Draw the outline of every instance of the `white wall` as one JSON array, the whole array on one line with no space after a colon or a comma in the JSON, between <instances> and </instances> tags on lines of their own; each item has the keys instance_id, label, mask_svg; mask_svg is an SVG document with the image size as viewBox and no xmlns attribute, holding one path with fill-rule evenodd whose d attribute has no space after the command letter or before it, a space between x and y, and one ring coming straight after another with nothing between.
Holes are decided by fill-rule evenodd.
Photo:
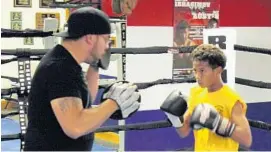
<instances>
[{"instance_id":1,"label":"white wall","mask_svg":"<svg viewBox=\"0 0 271 152\"><path fill-rule=\"evenodd\" d=\"M163 78L172 79L172 58L173 60L172 54L152 54L148 55L127 55L126 79L132 82L148 82ZM127 26L127 47L139 47L162 46L172 46L173 42L173 27L137 27ZM147 89L140 90L141 95L142 99L140 110L144 110L159 109L160 105L171 91L175 89L182 88L182 91L187 94L189 93L189 89L192 84L173 84L169 85L157 85Z\"/></svg>"},{"instance_id":2,"label":"white wall","mask_svg":"<svg viewBox=\"0 0 271 152\"><path fill-rule=\"evenodd\" d=\"M169 54L161 54L157 55L127 55L127 80L134 82L146 82L153 81L164 78L172 78L172 56ZM255 54L240 52L236 52L236 77L237 77L259 81L271 82L271 72L270 68L271 62L271 57L268 55ZM127 26L127 47L139 47L162 46L172 46L173 42L173 27L138 27ZM145 110L158 109L162 102L173 89L181 89L185 94L189 94L189 88L196 84L190 84L184 83L180 84L159 85L146 89L140 90L142 97L142 102L140 110ZM271 34L271 28L255 28L251 27L247 28L235 28L237 33L237 44L255 47L267 48L271 48L270 38ZM271 101L271 89L263 89L244 86L236 84L235 88L246 101L247 103L258 102Z\"/></svg>"},{"instance_id":3,"label":"white wall","mask_svg":"<svg viewBox=\"0 0 271 152\"><path fill-rule=\"evenodd\" d=\"M271 56L269 55L258 54L254 53L240 52L238 51L236 55L236 76L242 78L250 79L258 81L262 81L271 83ZM271 27L234 27L237 32L237 44L248 46L271 49ZM271 101L271 89L262 89L251 87L236 84L236 88L238 92L244 97L247 102Z\"/></svg>"}]
</instances>

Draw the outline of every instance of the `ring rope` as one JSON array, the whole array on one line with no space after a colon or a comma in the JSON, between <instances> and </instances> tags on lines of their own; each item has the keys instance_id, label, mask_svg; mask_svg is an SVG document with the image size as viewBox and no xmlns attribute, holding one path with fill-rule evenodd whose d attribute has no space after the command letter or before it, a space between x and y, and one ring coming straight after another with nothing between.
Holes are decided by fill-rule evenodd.
<instances>
[{"instance_id":1,"label":"ring rope","mask_svg":"<svg viewBox=\"0 0 271 152\"><path fill-rule=\"evenodd\" d=\"M244 52L259 53L264 54L271 55L271 49L263 48L254 47L250 47L242 45L239 45L235 44L234 47L235 50L243 51Z\"/></svg>"},{"instance_id":2,"label":"ring rope","mask_svg":"<svg viewBox=\"0 0 271 152\"><path fill-rule=\"evenodd\" d=\"M20 89L19 87L14 87L6 89L1 89L1 96L3 96L10 95L15 93L19 93Z\"/></svg>"},{"instance_id":3,"label":"ring rope","mask_svg":"<svg viewBox=\"0 0 271 152\"><path fill-rule=\"evenodd\" d=\"M20 114L19 113L19 111L14 111L16 112L5 113L7 114L1 114L1 118L4 118L16 115Z\"/></svg>"},{"instance_id":4,"label":"ring rope","mask_svg":"<svg viewBox=\"0 0 271 152\"><path fill-rule=\"evenodd\" d=\"M13 82L18 83L19 79L14 77L8 76L1 76L1 78L7 79Z\"/></svg>"},{"instance_id":5,"label":"ring rope","mask_svg":"<svg viewBox=\"0 0 271 152\"><path fill-rule=\"evenodd\" d=\"M172 127L172 124L167 120L160 120L162 121L157 121L141 123L128 124L124 125L110 126L101 127L99 128L95 131L96 133L101 132L112 132L123 131L142 130L156 129L161 128L165 128ZM256 128L264 130L271 131L271 124L260 121L256 121L254 120L248 119L250 126ZM10 140L21 139L22 137L22 136L19 132L18 134L2 135L1 136L1 140L4 141Z\"/></svg>"},{"instance_id":6,"label":"ring rope","mask_svg":"<svg viewBox=\"0 0 271 152\"><path fill-rule=\"evenodd\" d=\"M51 31L45 32L41 30L32 29L18 30L13 30L9 29L1 28L1 37L7 38L16 37L46 37L53 36L53 33L55 32Z\"/></svg>"},{"instance_id":7,"label":"ring rope","mask_svg":"<svg viewBox=\"0 0 271 152\"><path fill-rule=\"evenodd\" d=\"M155 47L135 48L112 48L111 50L112 54L156 54L172 52L177 53L191 53L197 46L196 44L195 46L177 47ZM10 37L42 37L53 36L54 31L45 32L41 30L32 29L20 30L14 30L1 28L1 37L9 38ZM234 46L234 50L246 52L259 53L264 54L271 55L271 49L264 48L260 48L247 46L235 44ZM39 49L38 51L43 53L39 55L44 55L48 50L49 49ZM6 52L3 49L2 52Z\"/></svg>"},{"instance_id":8,"label":"ring rope","mask_svg":"<svg viewBox=\"0 0 271 152\"><path fill-rule=\"evenodd\" d=\"M246 79L235 77L235 83L237 84L249 86L254 87L266 89L271 89L271 83L267 82L259 81L257 81Z\"/></svg>"},{"instance_id":9,"label":"ring rope","mask_svg":"<svg viewBox=\"0 0 271 152\"><path fill-rule=\"evenodd\" d=\"M190 53L198 46L196 45L194 46L182 47L182 49L181 49L177 47L156 47L136 48L112 48L112 51L114 53L127 54L153 54L166 53L170 50L176 50L180 53ZM6 37L4 38L13 37L42 37L53 36L54 31L45 32L41 30L32 29L20 30L14 30L1 28L1 37ZM239 51L249 52L266 54L271 55L271 49L262 48L252 47L235 44L234 47L235 50L241 50ZM65 6L66 4L51 4L54 5L58 6L57 5L61 6L61 5ZM128 51L122 51L124 50L130 50ZM67 5L71 5L73 4L67 4ZM75 4L73 5L78 5L79 4ZM74 8L75 8L75 6L71 7ZM114 49L117 51L113 51Z\"/></svg>"},{"instance_id":10,"label":"ring rope","mask_svg":"<svg viewBox=\"0 0 271 152\"><path fill-rule=\"evenodd\" d=\"M170 79L159 79L155 81L142 83L134 83L138 88L139 89L145 89L156 85L167 84L171 84L188 83L195 83L196 81L196 80L193 76L192 78L176 79L178 80ZM235 83L237 84L254 87L262 88L267 89L271 89L271 83L259 81L257 81L246 79L236 77L235 79ZM12 93L18 93L18 92L20 88L18 87L14 87L6 89L1 89L1 94L2 96L14 94ZM99 89L103 89L107 87L113 83L108 83L110 84L99 85Z\"/></svg>"},{"instance_id":11,"label":"ring rope","mask_svg":"<svg viewBox=\"0 0 271 152\"><path fill-rule=\"evenodd\" d=\"M143 123L124 125L116 126L110 127L112 126L102 127L96 130L96 132L100 132L117 131L134 130L138 130L155 129L160 128L171 127L171 126L170 122L166 121L158 121L154 122ZM155 81L147 83L135 83L138 87L140 89L145 89L152 86L160 84L177 83L192 82L190 83L195 82L195 79L193 78L188 78L184 79L177 80L167 79L162 79ZM249 123L251 127L253 127L262 129L270 131L271 129L271 124L270 124L260 121L249 120ZM20 135L4 135L0 138L8 138L12 140L16 137L20 137ZM7 92L12 92L10 91L4 91Z\"/></svg>"},{"instance_id":12,"label":"ring rope","mask_svg":"<svg viewBox=\"0 0 271 152\"><path fill-rule=\"evenodd\" d=\"M193 76L192 78L176 79L178 80L170 79L159 79L155 81L142 83L134 83L138 88L139 89L145 89L156 85L167 84L171 84L188 83L195 83L196 81L196 80ZM259 81L250 80L236 77L235 79L235 83L237 84L254 87L262 88L267 89L271 89L271 83ZM12 93L18 93L18 92L20 88L18 87L14 87L6 89L1 89L1 94L2 96L14 94ZM112 83L101 85L99 85L99 89L103 89L107 87L113 83L111 82Z\"/></svg>"},{"instance_id":13,"label":"ring rope","mask_svg":"<svg viewBox=\"0 0 271 152\"><path fill-rule=\"evenodd\" d=\"M182 53L190 53L198 46L191 46L187 47L179 47L181 48L173 47L155 47L135 48L110 48L111 54L156 54L169 53L173 54ZM24 52L24 51L30 54L30 56L41 55L43 55L49 51L49 49L1 49L1 55L13 55L17 56L21 55L17 53ZM248 46L244 46L235 44L234 47L235 51L248 52L252 53L256 53L268 55L271 55L271 49L261 48L252 47Z\"/></svg>"},{"instance_id":14,"label":"ring rope","mask_svg":"<svg viewBox=\"0 0 271 152\"><path fill-rule=\"evenodd\" d=\"M9 59L1 59L1 64L4 64L9 63L15 61L17 61L19 59L16 57ZM31 57L30 60L37 61L41 60L42 57Z\"/></svg>"},{"instance_id":15,"label":"ring rope","mask_svg":"<svg viewBox=\"0 0 271 152\"><path fill-rule=\"evenodd\" d=\"M175 79L160 79L155 81L143 83L134 83L138 88L139 89L145 89L156 85L167 84L185 83L195 83L196 81L197 80L193 77L191 78L186 78L174 80ZM235 83L238 84L249 86L261 88L271 89L271 83L259 81L250 80L248 79L238 78L236 77L235 79ZM100 88L105 88L112 84L107 84L105 85L99 85Z\"/></svg>"}]
</instances>

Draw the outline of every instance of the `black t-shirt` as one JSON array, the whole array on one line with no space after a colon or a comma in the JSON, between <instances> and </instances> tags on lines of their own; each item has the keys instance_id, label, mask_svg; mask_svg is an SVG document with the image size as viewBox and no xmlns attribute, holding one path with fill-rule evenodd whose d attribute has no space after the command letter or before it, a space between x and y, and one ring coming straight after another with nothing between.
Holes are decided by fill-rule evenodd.
<instances>
[{"instance_id":1,"label":"black t-shirt","mask_svg":"<svg viewBox=\"0 0 271 152\"><path fill-rule=\"evenodd\" d=\"M28 123L27 132L25 136L25 151L39 151L43 150L50 151L52 150L57 151L66 151L70 150L75 151L91 150L94 138L94 134L92 133L81 137L77 139L73 139L67 136L63 131L55 116L50 103L53 99L69 96L82 98L84 108L91 108L91 100L87 85L86 85L81 67L66 49L62 45L57 45L43 57L34 74L31 85L31 90L28 99L29 104L28 111Z\"/></svg>"}]
</instances>

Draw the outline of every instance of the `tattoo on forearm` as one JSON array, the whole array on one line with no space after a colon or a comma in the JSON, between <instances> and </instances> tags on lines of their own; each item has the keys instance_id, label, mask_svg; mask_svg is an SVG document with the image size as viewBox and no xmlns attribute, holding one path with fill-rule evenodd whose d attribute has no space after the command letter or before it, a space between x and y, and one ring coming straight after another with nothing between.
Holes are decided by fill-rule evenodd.
<instances>
[{"instance_id":1,"label":"tattoo on forearm","mask_svg":"<svg viewBox=\"0 0 271 152\"><path fill-rule=\"evenodd\" d=\"M66 97L62 99L61 100L59 103L60 108L62 112L66 112L73 107L77 107L81 104L79 100L79 99L72 97Z\"/></svg>"}]
</instances>

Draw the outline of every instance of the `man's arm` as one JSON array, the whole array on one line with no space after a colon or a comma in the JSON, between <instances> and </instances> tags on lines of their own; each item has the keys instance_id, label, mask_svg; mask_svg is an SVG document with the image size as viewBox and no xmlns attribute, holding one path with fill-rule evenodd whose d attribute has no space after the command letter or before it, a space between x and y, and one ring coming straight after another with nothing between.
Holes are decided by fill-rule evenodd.
<instances>
[{"instance_id":1,"label":"man's arm","mask_svg":"<svg viewBox=\"0 0 271 152\"><path fill-rule=\"evenodd\" d=\"M64 97L62 98L58 98L51 101L51 105L54 112L59 123L66 135L70 137L71 138L76 139L83 135L92 132L101 126L118 108L118 105L113 101L109 99L104 102L97 107L89 109L84 109L80 98L72 97Z\"/></svg>"},{"instance_id":2,"label":"man's arm","mask_svg":"<svg viewBox=\"0 0 271 152\"><path fill-rule=\"evenodd\" d=\"M238 100L234 106L232 110L232 115L231 120L236 126L231 136L232 139L236 141L242 145L246 146L248 148L250 147L252 143L252 139L251 130L247 119L245 115L244 108L240 102Z\"/></svg>"},{"instance_id":3,"label":"man's arm","mask_svg":"<svg viewBox=\"0 0 271 152\"><path fill-rule=\"evenodd\" d=\"M176 128L177 131L179 135L183 138L187 137L189 134L191 129L190 128L190 124L189 126L190 122L190 118L191 116L188 110L187 110L184 115L183 118L183 126L179 128Z\"/></svg>"}]
</instances>

